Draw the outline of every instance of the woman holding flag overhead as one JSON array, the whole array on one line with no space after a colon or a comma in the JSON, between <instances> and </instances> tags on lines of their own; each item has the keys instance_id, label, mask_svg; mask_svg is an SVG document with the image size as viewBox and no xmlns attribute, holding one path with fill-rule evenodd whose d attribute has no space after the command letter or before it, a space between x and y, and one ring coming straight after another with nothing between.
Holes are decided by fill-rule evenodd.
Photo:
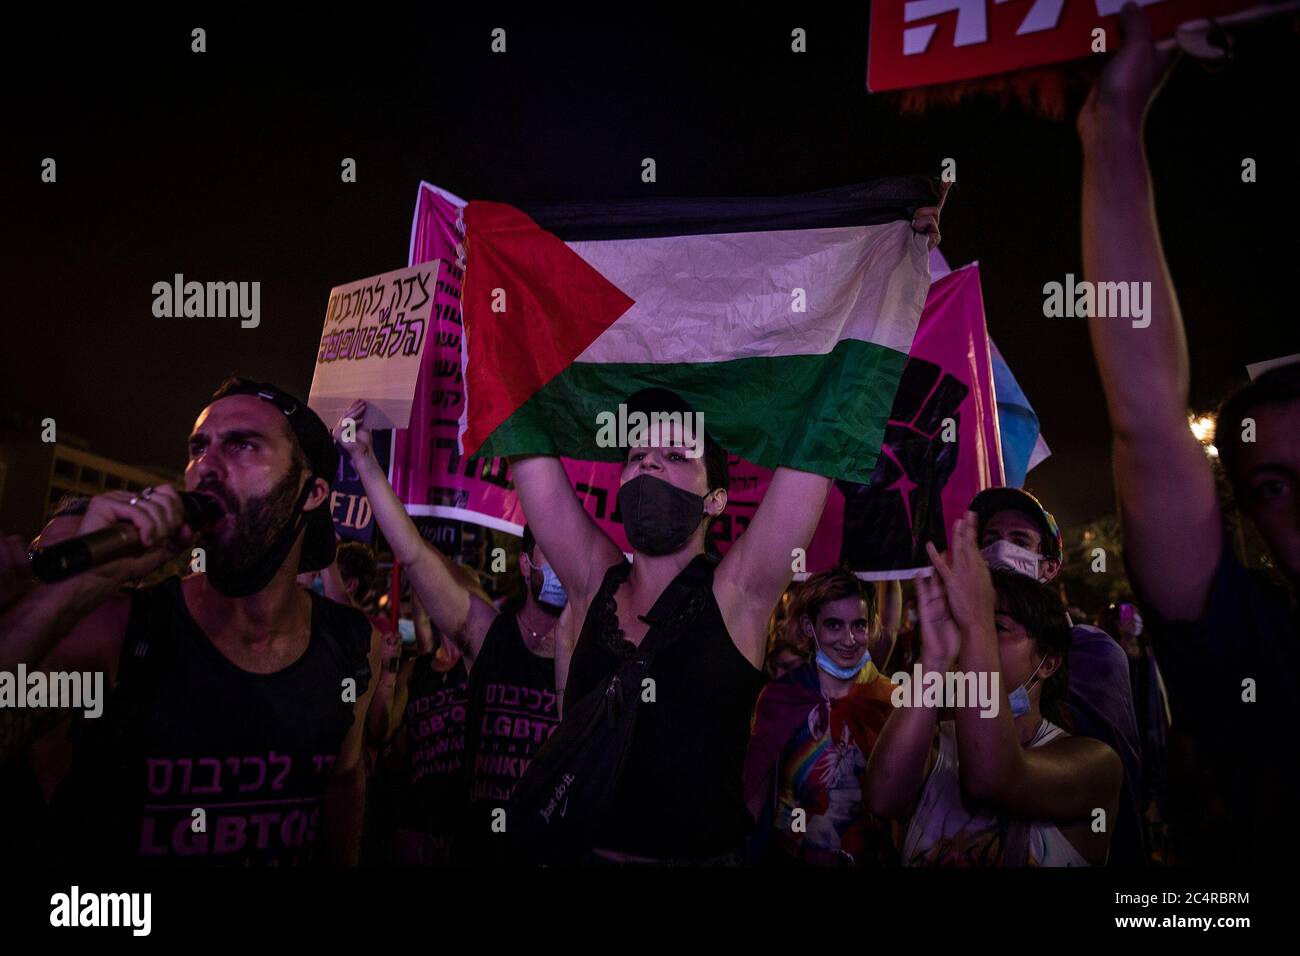
<instances>
[{"instance_id":1,"label":"woman holding flag overhead","mask_svg":"<svg viewBox=\"0 0 1300 956\"><path fill-rule=\"evenodd\" d=\"M721 562L705 553L708 520L721 514L727 503L727 454L706 435L704 455L690 456L677 431L647 436L650 443L629 448L617 501L634 554L631 563L577 502L559 458L537 456L511 462L516 486L539 539L571 595L576 620L583 621L566 680L565 723L557 732L557 745L595 708L604 707L609 725L627 724L625 739L571 741L587 751L593 778L612 763L625 762L621 780L610 781L603 795L592 795L590 809L602 819L576 823L593 845L593 862L738 862L750 825L740 786L752 708L761 685L768 616L792 576L790 552L808 543L820 517L829 479L808 473L778 468L765 501L744 533ZM648 402L663 410L670 397L646 392L630 408ZM529 773L542 772L544 760L540 753Z\"/></svg>"},{"instance_id":2,"label":"woman holding flag overhead","mask_svg":"<svg viewBox=\"0 0 1300 956\"><path fill-rule=\"evenodd\" d=\"M741 536L720 561L706 552L706 530L728 505L728 455L706 431L692 448L683 429L666 421L677 412L683 422L695 411L673 392L651 387L626 401L628 412L664 415L626 449L617 504L633 553L631 562L579 504L559 457L540 455L514 458L510 464L515 486L536 535L565 585L579 633L565 685L564 722L534 759L511 806L508 825L523 851L541 859L605 865L739 864L752 822L743 798L742 777L751 714L760 689L769 615L792 577L796 555L808 545L821 515L830 479L798 468L777 467L766 496ZM912 227L938 241L938 207L918 209Z\"/></svg>"}]
</instances>

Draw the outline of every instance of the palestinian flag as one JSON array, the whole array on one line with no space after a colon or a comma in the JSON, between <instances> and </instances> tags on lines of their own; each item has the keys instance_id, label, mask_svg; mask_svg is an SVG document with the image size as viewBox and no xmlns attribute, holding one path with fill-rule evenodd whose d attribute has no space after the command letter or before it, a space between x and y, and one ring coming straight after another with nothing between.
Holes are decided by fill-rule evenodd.
<instances>
[{"instance_id":1,"label":"palestinian flag","mask_svg":"<svg viewBox=\"0 0 1300 956\"><path fill-rule=\"evenodd\" d=\"M656 200L520 209L494 202L470 202L464 211L467 259L463 297L465 409L459 428L464 454L486 456L553 454L583 460L622 460L624 450L597 446L598 419L644 387L670 388L703 415L704 427L727 451L769 468L785 465L851 481L868 482L929 287L927 244L909 225L916 207L938 203L935 181L918 175L798 196L768 199Z\"/></svg>"}]
</instances>

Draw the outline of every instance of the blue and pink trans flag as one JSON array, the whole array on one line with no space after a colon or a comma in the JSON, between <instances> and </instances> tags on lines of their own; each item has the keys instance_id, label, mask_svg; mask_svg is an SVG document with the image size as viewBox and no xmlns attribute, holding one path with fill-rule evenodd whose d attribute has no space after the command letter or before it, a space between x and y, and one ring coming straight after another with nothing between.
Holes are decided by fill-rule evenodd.
<instances>
[{"instance_id":1,"label":"blue and pink trans flag","mask_svg":"<svg viewBox=\"0 0 1300 956\"><path fill-rule=\"evenodd\" d=\"M993 360L986 328L977 264L947 273L933 282L888 423L881 456L868 484L836 482L807 555L808 573L844 562L865 578L908 578L928 567L925 539L946 547L946 532L980 489L1005 483ZM427 350L417 389L411 428L395 431L389 479L411 515L456 520L520 534L525 520L504 459L468 460L457 453L457 431L465 395L459 287L463 272L463 200L424 182L418 193L408 265L440 257L454 264L438 288L432 317L434 338ZM565 460L565 467L580 499L594 519L626 551L630 551L616 504L621 465ZM749 523L770 482L771 471L733 457L728 508L710 532L723 554ZM937 258L935 274L947 267Z\"/></svg>"},{"instance_id":2,"label":"blue and pink trans flag","mask_svg":"<svg viewBox=\"0 0 1300 956\"><path fill-rule=\"evenodd\" d=\"M1004 469L1007 487L1023 487L1027 473L1051 453L1041 434L1039 420L1023 391L994 343L990 340Z\"/></svg>"},{"instance_id":3,"label":"blue and pink trans flag","mask_svg":"<svg viewBox=\"0 0 1300 956\"><path fill-rule=\"evenodd\" d=\"M1006 485L1010 487L1023 487L1027 473L1049 456L1051 452L1041 434L1038 416L991 337L990 345L998 418L998 427ZM938 248L930 252L931 279L937 280L952 270Z\"/></svg>"}]
</instances>

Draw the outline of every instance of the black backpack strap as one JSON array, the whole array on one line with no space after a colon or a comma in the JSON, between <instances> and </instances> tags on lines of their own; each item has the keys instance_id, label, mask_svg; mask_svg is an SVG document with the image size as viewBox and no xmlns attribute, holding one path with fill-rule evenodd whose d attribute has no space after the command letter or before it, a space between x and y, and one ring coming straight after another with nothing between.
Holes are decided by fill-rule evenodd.
<instances>
[{"instance_id":1,"label":"black backpack strap","mask_svg":"<svg viewBox=\"0 0 1300 956\"><path fill-rule=\"evenodd\" d=\"M636 657L622 660L615 672L566 709L564 719L532 758L511 799L509 808L511 856L521 863L571 865L580 863L591 845L591 839L612 802L630 754L640 694L640 679L646 672L645 660Z\"/></svg>"},{"instance_id":2,"label":"black backpack strap","mask_svg":"<svg viewBox=\"0 0 1300 956\"><path fill-rule=\"evenodd\" d=\"M513 850L524 861L572 864L580 862L616 793L631 750L641 695L641 686L655 656L682 635L701 602L707 598L716 561L700 555L674 579L644 618L651 628L640 645L627 651L609 676L566 709L564 719L532 759L511 800ZM631 571L627 562L609 568L596 600L608 599Z\"/></svg>"},{"instance_id":3,"label":"black backpack strap","mask_svg":"<svg viewBox=\"0 0 1300 956\"><path fill-rule=\"evenodd\" d=\"M173 625L176 601L180 599L180 583L178 578L169 578L153 588L137 591L132 595L129 616L119 656L117 682L117 688L136 688L152 680L162 659L171 649L171 642L174 638Z\"/></svg>"},{"instance_id":4,"label":"black backpack strap","mask_svg":"<svg viewBox=\"0 0 1300 956\"><path fill-rule=\"evenodd\" d=\"M108 710L111 752L116 762L127 759L126 744L133 728L146 718L168 665L175 655L177 603L183 600L180 590L180 578L171 577L152 588L137 591L132 595L130 612L119 658L117 683L111 695Z\"/></svg>"}]
</instances>

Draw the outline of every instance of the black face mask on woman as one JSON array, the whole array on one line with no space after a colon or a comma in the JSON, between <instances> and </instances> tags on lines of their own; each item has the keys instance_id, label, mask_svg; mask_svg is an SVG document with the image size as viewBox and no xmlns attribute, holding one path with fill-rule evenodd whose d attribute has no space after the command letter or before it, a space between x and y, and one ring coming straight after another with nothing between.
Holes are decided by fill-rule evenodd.
<instances>
[{"instance_id":1,"label":"black face mask on woman","mask_svg":"<svg viewBox=\"0 0 1300 956\"><path fill-rule=\"evenodd\" d=\"M668 554L680 549L705 517L704 498L651 475L641 475L620 486L618 502L628 540L634 550L653 556Z\"/></svg>"}]
</instances>

